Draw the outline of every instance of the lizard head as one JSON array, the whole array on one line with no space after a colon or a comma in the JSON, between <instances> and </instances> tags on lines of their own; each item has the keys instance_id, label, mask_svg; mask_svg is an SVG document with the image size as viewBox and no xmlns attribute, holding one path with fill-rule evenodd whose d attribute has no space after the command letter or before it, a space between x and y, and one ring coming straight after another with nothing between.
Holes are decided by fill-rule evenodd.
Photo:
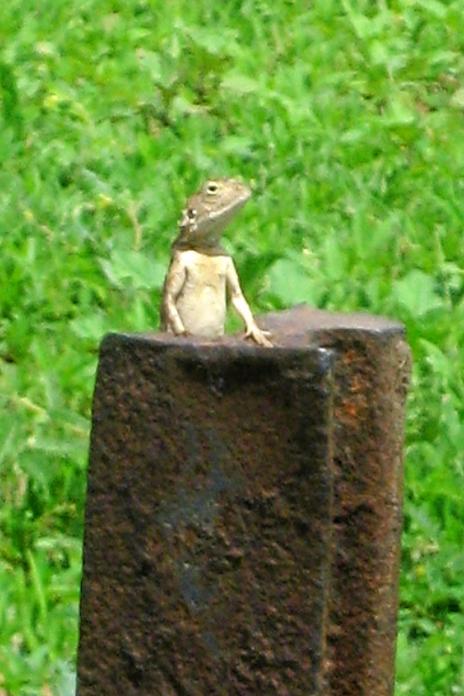
<instances>
[{"instance_id":1,"label":"lizard head","mask_svg":"<svg viewBox=\"0 0 464 696\"><path fill-rule=\"evenodd\" d=\"M251 191L249 187L240 181L229 178L209 179L199 191L188 199L179 222L179 235L177 240L178 246L191 247L214 246L217 242L227 224L236 213L247 201L251 195Z\"/></svg>"}]
</instances>

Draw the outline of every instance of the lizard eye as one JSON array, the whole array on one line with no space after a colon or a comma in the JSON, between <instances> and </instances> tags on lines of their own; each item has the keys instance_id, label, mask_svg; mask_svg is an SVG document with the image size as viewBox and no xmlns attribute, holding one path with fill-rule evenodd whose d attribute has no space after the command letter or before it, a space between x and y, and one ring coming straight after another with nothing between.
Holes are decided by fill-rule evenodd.
<instances>
[{"instance_id":1,"label":"lizard eye","mask_svg":"<svg viewBox=\"0 0 464 696\"><path fill-rule=\"evenodd\" d=\"M209 182L207 186L207 193L212 194L216 193L218 189L218 187L217 183L213 182Z\"/></svg>"}]
</instances>

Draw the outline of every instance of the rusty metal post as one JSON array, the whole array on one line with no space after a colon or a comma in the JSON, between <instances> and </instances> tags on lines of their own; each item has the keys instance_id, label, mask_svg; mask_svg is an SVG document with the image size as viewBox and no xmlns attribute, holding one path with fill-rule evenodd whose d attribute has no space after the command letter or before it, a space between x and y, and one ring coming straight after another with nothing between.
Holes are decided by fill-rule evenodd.
<instances>
[{"instance_id":1,"label":"rusty metal post","mask_svg":"<svg viewBox=\"0 0 464 696\"><path fill-rule=\"evenodd\" d=\"M86 520L78 675L78 696L161 696L227 694L297 696L390 695L392 691L401 493L401 429L408 356L400 324L372 317L335 315L300 308L264 317L278 347L264 350L230 338L214 344L172 339L165 335L135 336L111 335L102 344L95 396Z\"/></svg>"},{"instance_id":2,"label":"rusty metal post","mask_svg":"<svg viewBox=\"0 0 464 696\"><path fill-rule=\"evenodd\" d=\"M404 405L410 371L410 352L404 337L404 326L391 320L362 314L345 315L312 310L303 306L291 311L266 315L265 326L280 336L283 344L324 346L334 351L333 436L333 484L334 488L332 526L331 587L327 610L327 642L325 654L326 694L332 696L391 696L394 688L394 660L402 514L402 454Z\"/></svg>"}]
</instances>

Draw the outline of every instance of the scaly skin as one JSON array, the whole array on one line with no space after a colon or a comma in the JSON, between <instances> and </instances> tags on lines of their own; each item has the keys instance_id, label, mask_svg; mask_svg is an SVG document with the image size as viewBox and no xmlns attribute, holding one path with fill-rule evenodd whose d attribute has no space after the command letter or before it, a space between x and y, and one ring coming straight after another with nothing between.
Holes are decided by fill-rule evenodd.
<instances>
[{"instance_id":1,"label":"scaly skin","mask_svg":"<svg viewBox=\"0 0 464 696\"><path fill-rule=\"evenodd\" d=\"M223 336L228 296L232 305L245 324L245 335L260 345L268 347L272 345L265 332L258 327L241 289L237 273L232 259L220 246L220 238L225 227L250 197L251 191L245 184L233 179L217 179L206 182L200 191L188 199L179 224L179 233L172 246L171 261L164 284L161 311L161 329L178 335L192 335L213 339Z\"/></svg>"}]
</instances>

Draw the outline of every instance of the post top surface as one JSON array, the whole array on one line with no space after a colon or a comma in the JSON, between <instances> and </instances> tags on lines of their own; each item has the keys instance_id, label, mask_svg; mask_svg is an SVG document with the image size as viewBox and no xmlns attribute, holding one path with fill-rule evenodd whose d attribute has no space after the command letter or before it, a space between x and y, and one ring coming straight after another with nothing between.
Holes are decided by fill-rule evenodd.
<instances>
[{"instance_id":1,"label":"post top surface","mask_svg":"<svg viewBox=\"0 0 464 696\"><path fill-rule=\"evenodd\" d=\"M268 313L258 317L258 323L263 329L271 331L271 338L275 347L295 348L307 346L317 346L318 338L330 336L339 337L344 334L358 334L382 338L390 336L403 336L405 331L403 324L395 320L365 313L337 313L312 308L306 305L300 305L291 309ZM227 346L241 349L260 350L269 350L244 341L241 334L223 336L219 339L209 340L193 336L183 337L176 337L171 334L156 332L133 334L124 334L126 338L159 343L166 345L175 344L179 346Z\"/></svg>"},{"instance_id":2,"label":"post top surface","mask_svg":"<svg viewBox=\"0 0 464 696\"><path fill-rule=\"evenodd\" d=\"M282 345L297 345L312 343L316 338L318 334L328 334L355 333L378 335L403 335L405 330L402 323L386 317L363 313L350 313L332 312L313 308L303 304L291 309L269 313L260 317L262 326L280 338Z\"/></svg>"}]
</instances>

